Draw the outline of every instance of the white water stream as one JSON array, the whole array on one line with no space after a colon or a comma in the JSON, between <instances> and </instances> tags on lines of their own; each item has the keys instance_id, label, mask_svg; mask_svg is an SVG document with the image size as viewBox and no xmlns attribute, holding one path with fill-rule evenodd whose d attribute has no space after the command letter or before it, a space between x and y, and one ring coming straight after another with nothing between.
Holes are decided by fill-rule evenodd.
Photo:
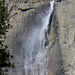
<instances>
[{"instance_id":1,"label":"white water stream","mask_svg":"<svg viewBox=\"0 0 75 75\"><path fill-rule=\"evenodd\" d=\"M44 46L44 44L45 40L46 42L45 33L48 29L48 26L51 14L52 14L53 10L54 1L51 1L50 4L51 5L48 11L46 11L47 15L44 15L42 18L42 26L39 30L38 28L33 29L33 30L30 35L27 39L29 39L24 43L26 43L24 47L25 49L25 62L23 63L25 63L24 67L25 71L25 75L48 75L48 59L49 61L48 50L42 46Z\"/></svg>"}]
</instances>

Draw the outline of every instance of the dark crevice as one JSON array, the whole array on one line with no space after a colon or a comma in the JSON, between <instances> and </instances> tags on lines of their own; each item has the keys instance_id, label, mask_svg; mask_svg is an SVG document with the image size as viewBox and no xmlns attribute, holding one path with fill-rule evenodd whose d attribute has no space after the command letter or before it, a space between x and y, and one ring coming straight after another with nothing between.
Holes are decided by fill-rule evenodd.
<instances>
[{"instance_id":1,"label":"dark crevice","mask_svg":"<svg viewBox=\"0 0 75 75\"><path fill-rule=\"evenodd\" d=\"M53 17L54 11L53 11L50 17L49 24L48 25L48 29L45 33L45 38L46 40L44 44L45 47L49 45L49 41L47 35L48 34L49 36L50 33L51 25Z\"/></svg>"},{"instance_id":2,"label":"dark crevice","mask_svg":"<svg viewBox=\"0 0 75 75\"><path fill-rule=\"evenodd\" d=\"M74 37L74 43L75 41L75 35Z\"/></svg>"},{"instance_id":3,"label":"dark crevice","mask_svg":"<svg viewBox=\"0 0 75 75\"><path fill-rule=\"evenodd\" d=\"M54 13L54 10L50 17L48 28L48 34L50 34L51 25Z\"/></svg>"},{"instance_id":4,"label":"dark crevice","mask_svg":"<svg viewBox=\"0 0 75 75\"><path fill-rule=\"evenodd\" d=\"M18 10L21 10L23 12L33 9L36 9L34 8L30 8L24 9L18 8Z\"/></svg>"},{"instance_id":5,"label":"dark crevice","mask_svg":"<svg viewBox=\"0 0 75 75\"><path fill-rule=\"evenodd\" d=\"M45 38L46 40L44 44L45 47L49 45L49 41L47 37L47 32L45 32Z\"/></svg>"}]
</instances>

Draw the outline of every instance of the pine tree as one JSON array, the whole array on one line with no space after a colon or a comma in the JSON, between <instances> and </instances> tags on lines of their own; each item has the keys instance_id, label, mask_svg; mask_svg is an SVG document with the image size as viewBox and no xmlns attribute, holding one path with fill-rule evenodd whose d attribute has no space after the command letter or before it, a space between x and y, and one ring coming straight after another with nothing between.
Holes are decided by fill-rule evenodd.
<instances>
[{"instance_id":1,"label":"pine tree","mask_svg":"<svg viewBox=\"0 0 75 75\"><path fill-rule=\"evenodd\" d=\"M14 56L10 55L10 54L8 50L7 51L8 46L6 45L4 45L4 41L3 37L6 33L7 32L8 24L7 20L9 13L8 15L8 10L6 5L5 4L5 0L0 0L0 75L6 75L3 73L9 69L6 68L14 67L13 63L12 65L10 61L10 59Z\"/></svg>"}]
</instances>

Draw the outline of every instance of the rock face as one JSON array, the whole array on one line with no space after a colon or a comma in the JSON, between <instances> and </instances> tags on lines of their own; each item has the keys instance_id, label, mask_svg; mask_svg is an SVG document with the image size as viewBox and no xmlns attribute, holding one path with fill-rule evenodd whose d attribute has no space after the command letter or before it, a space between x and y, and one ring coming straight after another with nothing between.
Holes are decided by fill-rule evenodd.
<instances>
[{"instance_id":1,"label":"rock face","mask_svg":"<svg viewBox=\"0 0 75 75\"><path fill-rule=\"evenodd\" d=\"M47 34L46 33L49 43L50 43L49 48L50 52L49 50L49 59L50 57L49 62L48 71L48 75L75 75L75 58L74 60L75 56L75 9L74 11L75 7L75 1L73 0L66 0L64 1L59 2L57 3L56 1L55 5L55 9L53 15L51 17L49 26L49 30ZM11 26L12 24L12 28L10 28L6 36L6 41L4 41L8 44L10 52L11 52L11 55L12 53L14 57L11 61L15 63L15 68L13 69L9 69L8 75L25 75L24 62L24 58L25 58L24 54L24 50L21 50L22 42L23 42L22 40L23 32L26 38L28 34L31 27L31 23L34 22L34 17L35 17L37 13L37 9L40 13L39 9L44 5L45 5L44 8L47 6L49 1L47 0L32 0L30 1L26 0L13 0L9 1L6 2L9 2L9 11L11 11L11 13L9 17L8 17L10 24ZM31 1L33 2L31 4Z\"/></svg>"},{"instance_id":2,"label":"rock face","mask_svg":"<svg viewBox=\"0 0 75 75\"><path fill-rule=\"evenodd\" d=\"M53 51L49 53L51 53L50 56L51 54L50 58L50 60L52 56L53 57L52 61L53 61L52 65L51 63L49 64L53 67L49 67L53 70L51 71L50 69L50 75L75 75L75 59L74 61L75 55L75 39L74 41L75 37L75 16L74 18L75 14L75 12L74 8L75 10L74 4L75 6L75 1L73 0L66 0L64 1L63 1L59 3L55 3L55 10L54 19L51 25L54 27L52 28L51 26L50 38L50 42L52 45L53 46L49 49ZM60 69L57 69L58 67L57 63L57 61L60 65L59 66ZM59 56L57 51L57 50L59 50ZM55 67L54 63L55 64L57 65L56 67ZM57 41L54 41L55 40ZM55 57L56 56L58 57Z\"/></svg>"},{"instance_id":3,"label":"rock face","mask_svg":"<svg viewBox=\"0 0 75 75\"><path fill-rule=\"evenodd\" d=\"M65 1L57 4L59 5L56 7L56 12L58 21L58 25L59 39L59 43L62 56L63 64L62 68L63 66L63 75L75 75L75 59L74 61L75 55L75 9L74 11L75 7L74 4L75 6L75 1L73 0L67 0L67 2Z\"/></svg>"}]
</instances>

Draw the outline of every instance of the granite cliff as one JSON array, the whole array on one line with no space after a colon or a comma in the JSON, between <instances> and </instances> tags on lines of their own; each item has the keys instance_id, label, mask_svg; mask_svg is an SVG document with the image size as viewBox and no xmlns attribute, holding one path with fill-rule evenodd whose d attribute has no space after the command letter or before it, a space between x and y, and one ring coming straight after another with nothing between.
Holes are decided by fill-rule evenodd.
<instances>
[{"instance_id":1,"label":"granite cliff","mask_svg":"<svg viewBox=\"0 0 75 75\"><path fill-rule=\"evenodd\" d=\"M48 75L75 75L75 44L75 12L74 8L75 10L74 4L75 6L75 1L73 0L67 0L63 1L63 0L60 2L55 2L54 9L54 11L50 18L49 24L48 27L48 31L46 32L46 36L49 43L48 48L48 56L49 58L48 63L44 63L47 64L48 64ZM15 64L15 68L13 69L9 69L8 75L25 75L24 62L25 55L24 54L25 52L23 48L22 50L23 40L21 39L26 39L30 32L30 29L34 27L34 23L36 26L38 22L38 25L40 25L40 20L42 19L37 19L38 14L43 12L44 11L48 11L46 10L50 7L49 2L51 1L47 0L30 0L32 1L24 0L10 0L6 2L9 4L8 9L9 7L10 14L8 18L9 19L9 23L12 27L12 28L10 27L6 36L6 41L4 41L8 44L11 54L13 54L14 58L12 60ZM30 73L27 74L30 75ZM22 38L23 37L25 38Z\"/></svg>"}]
</instances>

